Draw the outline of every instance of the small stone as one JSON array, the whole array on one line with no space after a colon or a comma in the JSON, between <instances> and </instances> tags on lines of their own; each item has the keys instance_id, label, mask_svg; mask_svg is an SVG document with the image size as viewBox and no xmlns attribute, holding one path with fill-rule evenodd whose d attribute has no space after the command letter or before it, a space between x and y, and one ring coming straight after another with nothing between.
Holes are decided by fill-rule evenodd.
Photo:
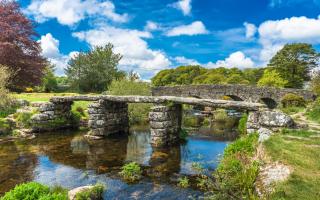
<instances>
[{"instance_id":1,"label":"small stone","mask_svg":"<svg viewBox=\"0 0 320 200\"><path fill-rule=\"evenodd\" d=\"M259 138L258 140L260 143L265 141L269 139L269 138L273 133L272 131L266 128L261 128L258 130Z\"/></svg>"}]
</instances>

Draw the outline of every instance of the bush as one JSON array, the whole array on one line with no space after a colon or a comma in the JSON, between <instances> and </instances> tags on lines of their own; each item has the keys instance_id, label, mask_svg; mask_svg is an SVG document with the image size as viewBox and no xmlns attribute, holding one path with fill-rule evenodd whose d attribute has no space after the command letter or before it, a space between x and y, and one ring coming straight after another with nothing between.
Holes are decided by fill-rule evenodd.
<instances>
[{"instance_id":1,"label":"bush","mask_svg":"<svg viewBox=\"0 0 320 200\"><path fill-rule=\"evenodd\" d=\"M214 121L224 122L228 120L229 117L228 116L226 110L222 109L216 109L218 110L214 111L214 116L213 114L214 118Z\"/></svg>"},{"instance_id":2,"label":"bush","mask_svg":"<svg viewBox=\"0 0 320 200\"><path fill-rule=\"evenodd\" d=\"M95 186L90 189L77 193L75 197L76 200L85 200L98 199L102 199L102 196L103 192L105 189L104 185L100 184L96 184Z\"/></svg>"},{"instance_id":3,"label":"bush","mask_svg":"<svg viewBox=\"0 0 320 200\"><path fill-rule=\"evenodd\" d=\"M190 185L188 177L182 177L184 178L179 178L178 181L178 186L182 188L186 188L190 186Z\"/></svg>"},{"instance_id":4,"label":"bush","mask_svg":"<svg viewBox=\"0 0 320 200\"><path fill-rule=\"evenodd\" d=\"M30 128L31 126L31 117L32 117L34 113L32 112L19 112L14 114L14 118L16 119L17 125L18 127L25 128Z\"/></svg>"},{"instance_id":5,"label":"bush","mask_svg":"<svg viewBox=\"0 0 320 200\"><path fill-rule=\"evenodd\" d=\"M250 135L244 136L232 143L225 149L223 157L217 169L214 173L218 187L216 188L217 192L214 193L212 197L214 199L234 199L234 197L242 197L242 199L258 199L255 193L254 184L259 171L259 163L258 163L252 159L256 150L258 143L258 134L252 134Z\"/></svg>"},{"instance_id":6,"label":"bush","mask_svg":"<svg viewBox=\"0 0 320 200\"><path fill-rule=\"evenodd\" d=\"M241 134L246 134L247 132L247 128L248 114L245 113L245 115L244 113L239 121L238 128L238 132Z\"/></svg>"},{"instance_id":7,"label":"bush","mask_svg":"<svg viewBox=\"0 0 320 200\"><path fill-rule=\"evenodd\" d=\"M184 129L181 129L179 133L179 136L180 140L186 140L188 136L188 131Z\"/></svg>"},{"instance_id":8,"label":"bush","mask_svg":"<svg viewBox=\"0 0 320 200\"><path fill-rule=\"evenodd\" d=\"M306 102L303 97L295 94L289 93L287 94L283 97L281 101L282 105L284 108L289 107L305 107L306 103Z\"/></svg>"},{"instance_id":9,"label":"bush","mask_svg":"<svg viewBox=\"0 0 320 200\"><path fill-rule=\"evenodd\" d=\"M68 199L66 190L60 191L54 191L50 190L50 188L41 184L34 182L28 182L30 183L26 183L18 185L13 189L6 193L5 194L4 196L0 198L0 200L66 200Z\"/></svg>"},{"instance_id":10,"label":"bush","mask_svg":"<svg viewBox=\"0 0 320 200\"><path fill-rule=\"evenodd\" d=\"M142 171L141 167L135 162L130 162L132 163L125 164L121 169L123 170L120 173L120 174L126 181L130 182L134 182L139 180L140 178L141 180Z\"/></svg>"},{"instance_id":11,"label":"bush","mask_svg":"<svg viewBox=\"0 0 320 200\"><path fill-rule=\"evenodd\" d=\"M14 104L13 100L10 96L7 87L10 82L10 77L14 74L8 68L2 65L0 65L0 117L6 117L6 116L15 112L16 108Z\"/></svg>"}]
</instances>

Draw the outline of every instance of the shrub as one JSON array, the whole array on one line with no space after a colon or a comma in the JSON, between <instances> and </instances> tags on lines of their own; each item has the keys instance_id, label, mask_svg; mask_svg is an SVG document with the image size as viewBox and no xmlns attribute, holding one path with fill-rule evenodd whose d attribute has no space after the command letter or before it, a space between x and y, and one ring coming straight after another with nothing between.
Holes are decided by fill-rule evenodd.
<instances>
[{"instance_id":1,"label":"shrub","mask_svg":"<svg viewBox=\"0 0 320 200\"><path fill-rule=\"evenodd\" d=\"M287 94L283 97L281 101L282 105L284 108L289 107L305 107L306 103L303 97L295 94L289 93Z\"/></svg>"},{"instance_id":2,"label":"shrub","mask_svg":"<svg viewBox=\"0 0 320 200\"><path fill-rule=\"evenodd\" d=\"M188 136L188 131L185 129L180 129L179 136L180 139L182 140L186 140Z\"/></svg>"},{"instance_id":3,"label":"shrub","mask_svg":"<svg viewBox=\"0 0 320 200\"><path fill-rule=\"evenodd\" d=\"M247 126L248 116L245 112L245 115L244 113L239 121L238 128L238 132L241 134L246 134L247 132Z\"/></svg>"},{"instance_id":4,"label":"shrub","mask_svg":"<svg viewBox=\"0 0 320 200\"><path fill-rule=\"evenodd\" d=\"M234 197L242 197L242 199L258 199L255 193L254 184L259 171L259 163L253 160L252 156L253 157L257 147L258 143L258 134L249 134L251 135L244 136L232 143L225 149L223 157L217 169L214 174L218 187L214 189L218 191L214 193L212 197L214 199L234 199Z\"/></svg>"},{"instance_id":5,"label":"shrub","mask_svg":"<svg viewBox=\"0 0 320 200\"><path fill-rule=\"evenodd\" d=\"M120 174L126 181L130 182L134 182L139 180L140 178L141 180L142 171L141 167L135 162L130 162L132 163L125 164L121 169L123 170L120 173Z\"/></svg>"},{"instance_id":6,"label":"shrub","mask_svg":"<svg viewBox=\"0 0 320 200\"><path fill-rule=\"evenodd\" d=\"M30 128L31 126L31 117L33 116L34 112L17 112L19 113L15 113L14 116L16 120L17 124L18 127L25 128Z\"/></svg>"},{"instance_id":7,"label":"shrub","mask_svg":"<svg viewBox=\"0 0 320 200\"><path fill-rule=\"evenodd\" d=\"M104 185L100 184L96 184L95 186L90 189L77 193L75 197L76 200L85 200L98 199L102 199L102 196L103 192L105 189Z\"/></svg>"},{"instance_id":8,"label":"shrub","mask_svg":"<svg viewBox=\"0 0 320 200\"><path fill-rule=\"evenodd\" d=\"M0 117L6 117L6 116L15 112L16 108L13 101L12 97L10 97L7 87L10 82L10 78L13 74L13 72L9 70L10 69L2 65L0 65Z\"/></svg>"},{"instance_id":9,"label":"shrub","mask_svg":"<svg viewBox=\"0 0 320 200\"><path fill-rule=\"evenodd\" d=\"M222 109L216 109L218 110L214 111L214 120L216 121L223 122L227 121L229 117L228 116L226 110Z\"/></svg>"},{"instance_id":10,"label":"shrub","mask_svg":"<svg viewBox=\"0 0 320 200\"><path fill-rule=\"evenodd\" d=\"M182 188L186 188L190 186L190 185L188 177L182 177L184 178L179 178L178 181L178 186Z\"/></svg>"},{"instance_id":11,"label":"shrub","mask_svg":"<svg viewBox=\"0 0 320 200\"><path fill-rule=\"evenodd\" d=\"M3 134L8 134L10 133L12 128L10 124L6 119L2 118L0 118L0 135Z\"/></svg>"},{"instance_id":12,"label":"shrub","mask_svg":"<svg viewBox=\"0 0 320 200\"><path fill-rule=\"evenodd\" d=\"M51 191L49 187L43 185L35 182L28 182L30 183L26 183L18 185L13 189L6 193L5 194L4 196L0 198L0 200L66 200L68 199L66 190L62 191Z\"/></svg>"}]
</instances>

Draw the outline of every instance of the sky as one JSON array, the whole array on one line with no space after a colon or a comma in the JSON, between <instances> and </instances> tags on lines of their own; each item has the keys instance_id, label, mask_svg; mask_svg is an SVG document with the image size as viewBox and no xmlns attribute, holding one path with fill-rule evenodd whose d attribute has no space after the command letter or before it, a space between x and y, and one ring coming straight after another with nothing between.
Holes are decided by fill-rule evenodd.
<instances>
[{"instance_id":1,"label":"sky","mask_svg":"<svg viewBox=\"0 0 320 200\"><path fill-rule=\"evenodd\" d=\"M287 43L304 42L312 44L316 50L320 51L320 0L18 0L24 14L36 22L36 30L39 35L38 40L42 48L42 54L56 66L56 75L63 75L69 59L77 55L78 51L87 51L96 46L102 46L110 42L114 45L114 52L119 53L124 56L118 65L121 70L138 72L143 80L149 80L160 70L173 68L183 65L201 65L206 68L227 67L249 68L266 66L273 55Z\"/></svg>"}]
</instances>

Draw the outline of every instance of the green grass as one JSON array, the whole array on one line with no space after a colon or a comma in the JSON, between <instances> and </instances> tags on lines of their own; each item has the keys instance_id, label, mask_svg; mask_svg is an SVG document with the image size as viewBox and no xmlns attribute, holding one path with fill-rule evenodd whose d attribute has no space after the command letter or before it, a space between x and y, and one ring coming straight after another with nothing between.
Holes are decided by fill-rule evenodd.
<instances>
[{"instance_id":1,"label":"green grass","mask_svg":"<svg viewBox=\"0 0 320 200\"><path fill-rule=\"evenodd\" d=\"M304 107L300 107L290 106L292 107L281 108L281 110L285 113L290 115L293 114L301 112L302 112L306 109Z\"/></svg>"},{"instance_id":2,"label":"green grass","mask_svg":"<svg viewBox=\"0 0 320 200\"><path fill-rule=\"evenodd\" d=\"M267 154L271 157L273 161L278 161L290 167L293 171L288 180L275 186L275 193L269 199L283 199L298 200L302 199L315 200L320 200L320 188L319 190L320 182L320 137L311 137L317 134L317 133L305 131L286 130L281 134L275 135L265 142L264 144ZM302 139L285 137L288 135L304 138Z\"/></svg>"}]
</instances>

